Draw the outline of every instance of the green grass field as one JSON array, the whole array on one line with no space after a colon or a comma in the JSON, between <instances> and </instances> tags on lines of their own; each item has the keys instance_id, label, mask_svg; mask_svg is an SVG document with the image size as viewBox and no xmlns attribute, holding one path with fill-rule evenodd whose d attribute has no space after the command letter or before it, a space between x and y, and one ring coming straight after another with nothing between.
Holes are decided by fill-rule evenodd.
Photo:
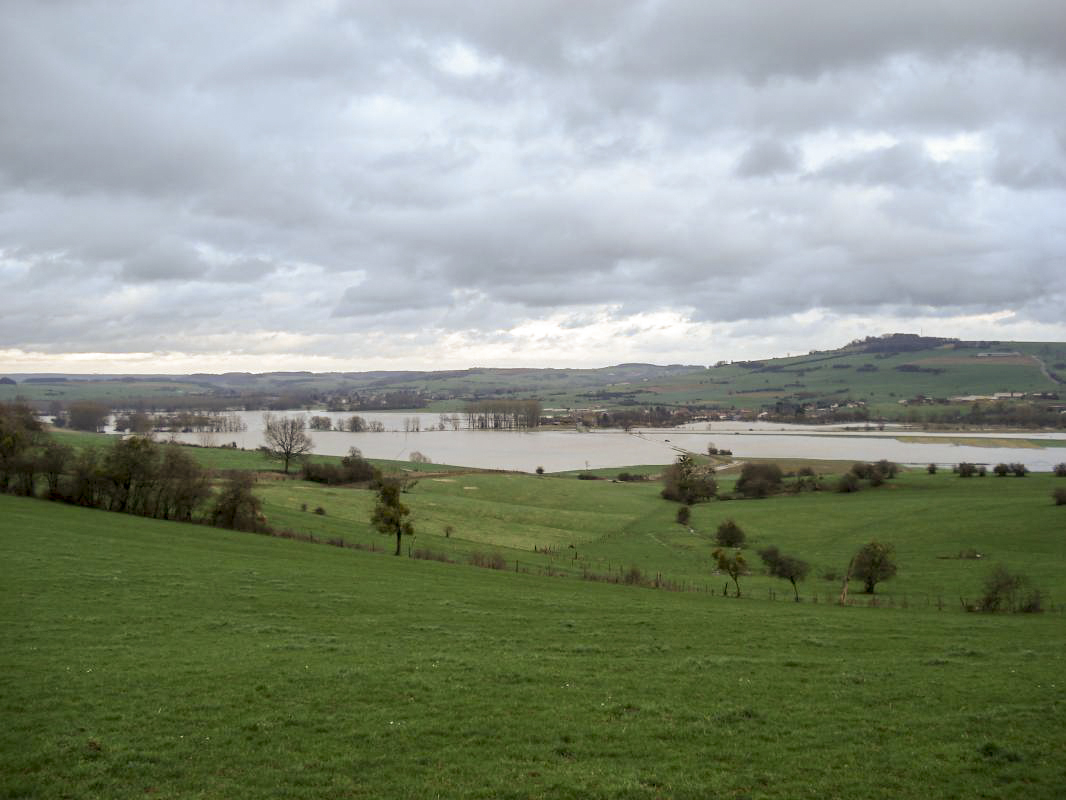
<instances>
[{"instance_id":1,"label":"green grass field","mask_svg":"<svg viewBox=\"0 0 1066 800\"><path fill-rule=\"evenodd\" d=\"M975 616L957 610L840 607L664 592L576 580L512 574L188 526L1 496L0 798L160 797L1060 798L1066 792L1066 617L1063 614ZM531 522L555 518L598 537L616 523L605 513L597 528L580 516L603 512L638 515L648 487L528 477L528 486L497 475L430 486L424 479L410 496L420 502L465 504L476 493L486 517L495 502L529 510ZM823 497L722 504L753 525L770 526L775 507L783 530L797 517L791 507ZM874 503L873 497L947 498L957 490L933 481L824 501ZM1020 504L1038 481L984 479L985 492L995 489ZM1037 540L1018 544L1016 529L1002 529L1007 512L988 523L1003 546L1027 552ZM1062 548L1042 554L1061 587ZM916 505L896 508L897 527L913 518ZM901 579L915 569L901 547ZM539 486L560 484L555 501ZM956 544L925 544L929 554ZM569 508L578 494L588 492L580 508Z\"/></svg>"},{"instance_id":2,"label":"green grass field","mask_svg":"<svg viewBox=\"0 0 1066 800\"><path fill-rule=\"evenodd\" d=\"M636 565L642 572L694 588L720 591L726 578L715 577L711 556L715 529L727 518L733 518L748 534L747 557L754 572L743 581L743 590L758 598L791 591L787 584L763 575L755 549L772 544L811 563L813 572L799 591L822 602L839 592L841 578L853 553L873 538L896 545L900 574L877 589L886 602L960 606L960 598L974 599L990 563L1002 563L1029 576L1055 604L1066 604L1066 509L1054 505L1050 493L1065 480L1041 473L1019 478L961 479L945 471L933 476L913 470L879 488L843 495L830 491L756 500L715 501L694 506L689 527L674 521L678 505L659 498L660 484L578 480L572 477L474 473L424 477L402 498L411 509L416 534L404 548L424 548L464 562L472 552L499 552L509 563L538 572L615 574ZM272 479L258 486L268 520L276 527L388 550L392 543L371 529L368 521L374 502L373 492ZM735 478L722 473L719 482L723 491L729 491ZM959 552L973 549L983 556L978 559L958 558ZM324 516L311 513L321 506Z\"/></svg>"}]
</instances>

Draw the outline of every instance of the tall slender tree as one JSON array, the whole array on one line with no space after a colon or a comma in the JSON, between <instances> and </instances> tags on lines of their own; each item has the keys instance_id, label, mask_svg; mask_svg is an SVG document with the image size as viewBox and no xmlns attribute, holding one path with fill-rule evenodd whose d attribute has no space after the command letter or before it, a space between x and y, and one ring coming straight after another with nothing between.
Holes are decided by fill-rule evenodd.
<instances>
[{"instance_id":1,"label":"tall slender tree","mask_svg":"<svg viewBox=\"0 0 1066 800\"><path fill-rule=\"evenodd\" d=\"M401 490L401 484L395 480L387 479L382 481L381 485L378 491L378 499L372 515L371 522L375 529L386 535L396 535L396 549L394 555L400 556L402 537L413 535L414 531L412 523L405 518L410 514L409 508L403 504L400 498Z\"/></svg>"}]
</instances>

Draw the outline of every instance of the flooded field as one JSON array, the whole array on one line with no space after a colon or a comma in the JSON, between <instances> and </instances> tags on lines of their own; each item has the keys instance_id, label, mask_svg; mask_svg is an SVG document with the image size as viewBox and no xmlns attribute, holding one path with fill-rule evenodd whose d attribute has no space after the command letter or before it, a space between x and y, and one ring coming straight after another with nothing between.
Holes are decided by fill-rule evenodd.
<instances>
[{"instance_id":1,"label":"flooded field","mask_svg":"<svg viewBox=\"0 0 1066 800\"><path fill-rule=\"evenodd\" d=\"M486 431L454 430L450 421L435 413L365 412L358 415L370 422L382 422L383 432L310 431L316 454L343 455L354 445L370 458L407 460L417 452L436 463L531 472L539 466L549 471L619 467L638 464L668 464L682 451L705 453L709 445L731 450L737 458L802 458L839 460L875 460L884 458L905 464L952 464L964 461L982 464L1023 463L1032 471L1050 471L1055 464L1066 461L1066 433L987 433L946 434L897 429L874 430L735 422L696 423L671 429L595 429L584 432L567 429L542 428L535 431ZM248 430L238 433L176 434L178 440L196 444L215 445L234 443L240 448L255 449L263 444L263 412L239 412ZM298 411L277 412L282 415L327 416L337 421L351 417L351 413ZM996 446L977 446L971 442L983 439ZM967 444L955 444L952 439L964 439ZM1005 446L1016 438L1018 446Z\"/></svg>"}]
</instances>

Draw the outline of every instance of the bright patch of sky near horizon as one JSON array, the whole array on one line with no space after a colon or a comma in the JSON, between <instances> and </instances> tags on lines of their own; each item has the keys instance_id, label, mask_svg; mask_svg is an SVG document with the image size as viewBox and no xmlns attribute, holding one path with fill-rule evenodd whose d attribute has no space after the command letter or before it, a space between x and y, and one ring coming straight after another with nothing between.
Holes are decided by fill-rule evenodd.
<instances>
[{"instance_id":1,"label":"bright patch of sky near horizon","mask_svg":"<svg viewBox=\"0 0 1066 800\"><path fill-rule=\"evenodd\" d=\"M596 366L629 361L702 364L836 347L858 337L892 331L981 339L1066 341L1066 6L1057 0L873 3L640 1L439 3L422 0L306 3L39 3L14 0L0 20L0 371L155 372L457 368L473 366Z\"/></svg>"}]
</instances>

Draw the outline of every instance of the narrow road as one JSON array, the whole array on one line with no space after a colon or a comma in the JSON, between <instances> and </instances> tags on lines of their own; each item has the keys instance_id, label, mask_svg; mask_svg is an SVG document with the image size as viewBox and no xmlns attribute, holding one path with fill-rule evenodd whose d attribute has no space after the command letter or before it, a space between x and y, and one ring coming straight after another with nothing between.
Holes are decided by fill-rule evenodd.
<instances>
[{"instance_id":1,"label":"narrow road","mask_svg":"<svg viewBox=\"0 0 1066 800\"><path fill-rule=\"evenodd\" d=\"M1031 355L1031 357L1038 365L1046 378L1053 383L1061 384L1066 383L1066 380L1060 379L1052 373L1051 373L1046 364L1042 359L1035 355Z\"/></svg>"}]
</instances>

